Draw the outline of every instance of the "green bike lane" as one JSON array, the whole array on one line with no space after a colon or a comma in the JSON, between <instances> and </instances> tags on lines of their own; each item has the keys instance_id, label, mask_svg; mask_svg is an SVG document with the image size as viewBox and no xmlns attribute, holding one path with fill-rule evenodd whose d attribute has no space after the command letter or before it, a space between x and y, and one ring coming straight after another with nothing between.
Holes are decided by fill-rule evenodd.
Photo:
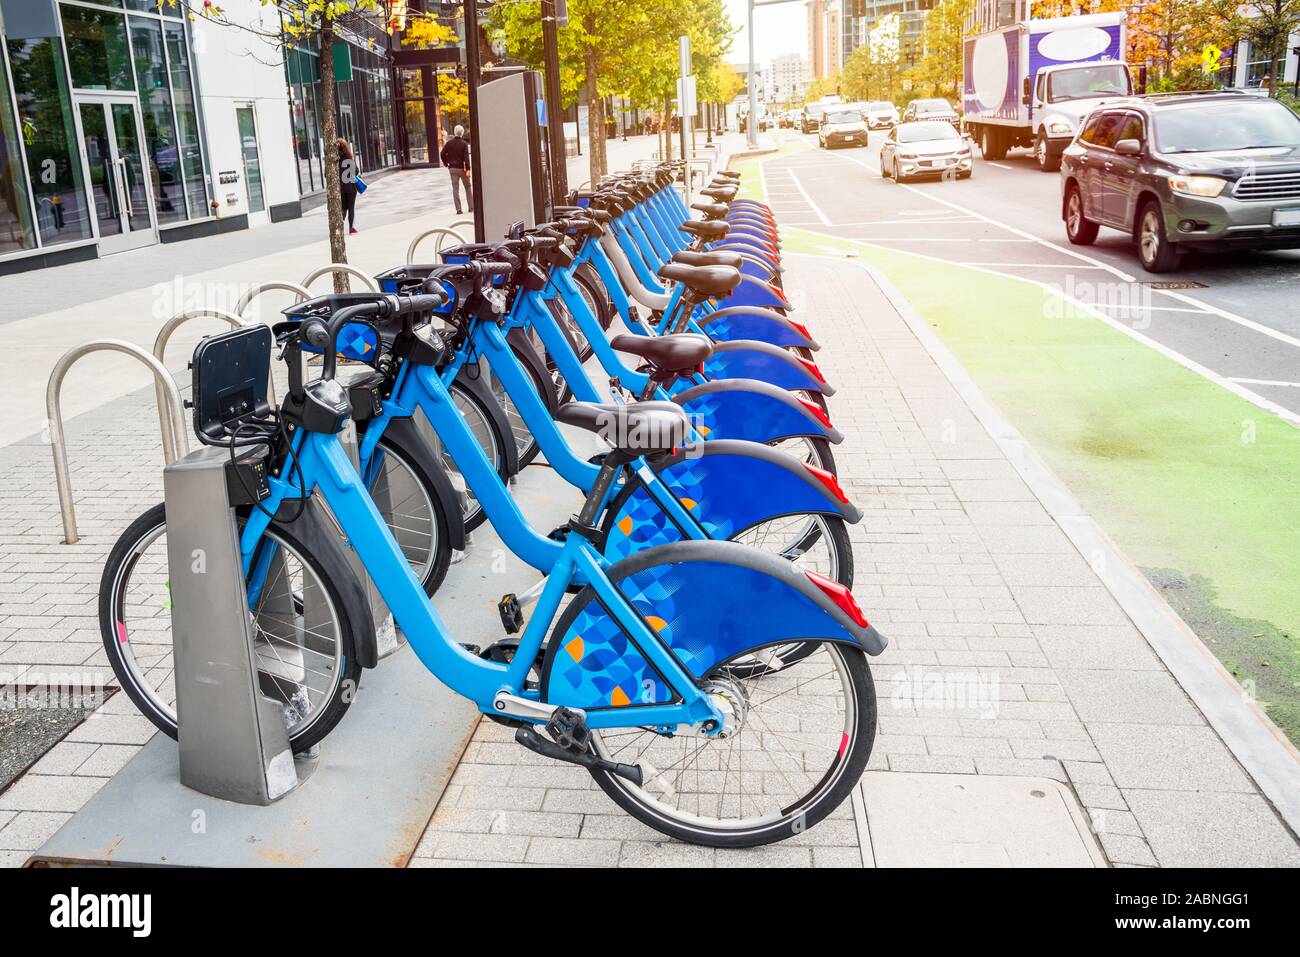
<instances>
[{"instance_id":1,"label":"green bike lane","mask_svg":"<svg viewBox=\"0 0 1300 957\"><path fill-rule=\"evenodd\" d=\"M849 175L844 162L808 150L803 141L786 141L777 157L740 163L747 195L766 195L782 225L784 250L853 258L882 270L1147 578L1293 742L1300 739L1300 490L1300 429L1233 390L1225 380L1201 374L1143 338L1127 334L1102 312L1070 296L1061 266L1020 253L1020 275L947 261L958 247L964 260L1004 259L1016 237L964 215L874 177ZM876 241L861 241L831 234L867 231L832 227L859 219L868 208Z\"/></svg>"}]
</instances>

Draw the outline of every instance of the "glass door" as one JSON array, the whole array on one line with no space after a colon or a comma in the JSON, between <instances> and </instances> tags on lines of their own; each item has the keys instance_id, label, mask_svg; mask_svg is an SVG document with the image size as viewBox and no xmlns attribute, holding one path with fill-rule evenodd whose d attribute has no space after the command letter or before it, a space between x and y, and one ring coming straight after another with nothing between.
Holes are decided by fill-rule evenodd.
<instances>
[{"instance_id":1,"label":"glass door","mask_svg":"<svg viewBox=\"0 0 1300 957\"><path fill-rule=\"evenodd\" d=\"M84 160L92 193L102 255L154 243L156 239L150 200L149 183L144 162L139 111L134 99L96 99L79 101L78 105Z\"/></svg>"},{"instance_id":2,"label":"glass door","mask_svg":"<svg viewBox=\"0 0 1300 957\"><path fill-rule=\"evenodd\" d=\"M266 209L255 113L253 106L240 106L235 108L247 196L250 219L259 219Z\"/></svg>"}]
</instances>

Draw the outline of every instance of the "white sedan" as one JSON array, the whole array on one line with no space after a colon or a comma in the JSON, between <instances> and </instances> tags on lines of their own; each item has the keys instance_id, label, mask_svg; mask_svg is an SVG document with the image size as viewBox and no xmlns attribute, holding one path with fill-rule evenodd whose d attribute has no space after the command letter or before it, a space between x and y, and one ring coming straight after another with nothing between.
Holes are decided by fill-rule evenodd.
<instances>
[{"instance_id":1,"label":"white sedan","mask_svg":"<svg viewBox=\"0 0 1300 957\"><path fill-rule=\"evenodd\" d=\"M945 177L970 178L972 171L972 142L949 123L934 121L903 122L892 129L882 144L880 155L881 176L891 177L897 182L911 177L932 175Z\"/></svg>"}]
</instances>

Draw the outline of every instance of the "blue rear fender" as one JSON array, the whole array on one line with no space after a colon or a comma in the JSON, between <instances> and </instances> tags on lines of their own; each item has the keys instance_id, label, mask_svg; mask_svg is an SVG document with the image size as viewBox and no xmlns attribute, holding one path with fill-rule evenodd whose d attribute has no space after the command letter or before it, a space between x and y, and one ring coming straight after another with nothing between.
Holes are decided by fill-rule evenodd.
<instances>
[{"instance_id":1,"label":"blue rear fender","mask_svg":"<svg viewBox=\"0 0 1300 957\"><path fill-rule=\"evenodd\" d=\"M778 346L754 340L717 341L713 354L704 363L705 374L711 379L725 379L746 378L756 379L789 390L800 390L832 395L836 390L818 376L812 364Z\"/></svg>"},{"instance_id":2,"label":"blue rear fender","mask_svg":"<svg viewBox=\"0 0 1300 957\"><path fill-rule=\"evenodd\" d=\"M719 300L719 305L723 307L742 306L756 306L783 309L791 312L792 307L784 295L768 283L754 277L742 275L740 284L727 296Z\"/></svg>"},{"instance_id":3,"label":"blue rear fender","mask_svg":"<svg viewBox=\"0 0 1300 957\"><path fill-rule=\"evenodd\" d=\"M608 577L685 670L697 683L729 662L768 647L804 640L835 641L877 656L887 647L887 640L868 623L849 595L848 602L860 621L837 603L797 566L777 556L735 543L692 541L651 548L608 568ZM672 688L659 674L638 645L588 588L575 598L552 630L542 670L540 697L543 702L588 710L644 707L675 702L689 689Z\"/></svg>"},{"instance_id":4,"label":"blue rear fender","mask_svg":"<svg viewBox=\"0 0 1300 957\"><path fill-rule=\"evenodd\" d=\"M800 347L815 351L821 347L784 316L772 310L758 307L738 306L695 315L695 321L702 332L717 341L729 341L741 339L755 340L786 348Z\"/></svg>"},{"instance_id":5,"label":"blue rear fender","mask_svg":"<svg viewBox=\"0 0 1300 957\"><path fill-rule=\"evenodd\" d=\"M842 443L842 435L833 426L821 420L819 408L802 400L785 389L753 379L720 379L694 386L675 394L672 398L688 412L696 429L708 439L738 439L766 443L802 436L824 438L832 444Z\"/></svg>"},{"instance_id":6,"label":"blue rear fender","mask_svg":"<svg viewBox=\"0 0 1300 957\"><path fill-rule=\"evenodd\" d=\"M845 499L833 476L819 477L800 460L780 450L754 442L716 438L653 460L650 464L659 480L676 498L696 524L713 540L727 540L761 523L792 515L822 514L857 523L862 513ZM643 549L689 537L666 513L639 475L633 475L608 509L602 526L601 553L614 562Z\"/></svg>"}]
</instances>

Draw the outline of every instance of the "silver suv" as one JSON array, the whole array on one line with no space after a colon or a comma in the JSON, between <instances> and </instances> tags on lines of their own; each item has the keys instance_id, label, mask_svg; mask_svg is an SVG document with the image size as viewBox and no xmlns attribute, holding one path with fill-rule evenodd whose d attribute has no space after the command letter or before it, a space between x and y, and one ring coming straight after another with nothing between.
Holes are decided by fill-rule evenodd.
<instances>
[{"instance_id":1,"label":"silver suv","mask_svg":"<svg viewBox=\"0 0 1300 957\"><path fill-rule=\"evenodd\" d=\"M1272 249L1300 248L1300 117L1278 101L1242 92L1224 91L1143 96L1110 101L1091 113L1062 157L1062 214L1070 242L1087 246L1096 239L1100 225L1120 230L1134 238L1143 268L1155 274L1177 270L1182 251L1239 248Z\"/></svg>"}]
</instances>

